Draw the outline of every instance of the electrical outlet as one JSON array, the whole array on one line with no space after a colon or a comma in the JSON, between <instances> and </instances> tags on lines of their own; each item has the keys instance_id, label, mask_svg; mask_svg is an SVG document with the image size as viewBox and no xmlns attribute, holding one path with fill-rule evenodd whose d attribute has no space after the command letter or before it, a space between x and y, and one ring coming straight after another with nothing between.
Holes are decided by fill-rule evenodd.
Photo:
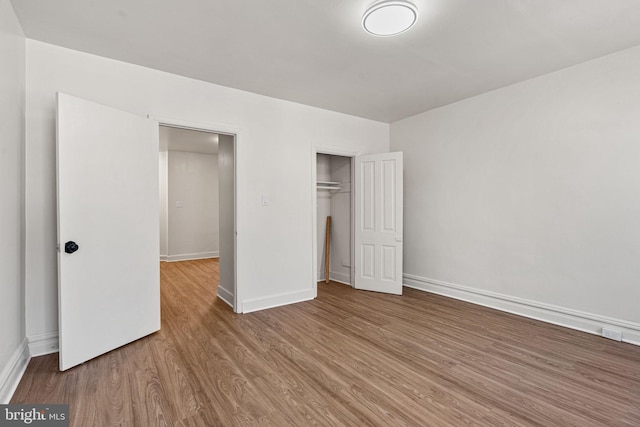
<instances>
[{"instance_id":1,"label":"electrical outlet","mask_svg":"<svg viewBox=\"0 0 640 427\"><path fill-rule=\"evenodd\" d=\"M609 329L605 328L602 328L602 335L603 337L617 341L622 341L622 332Z\"/></svg>"}]
</instances>

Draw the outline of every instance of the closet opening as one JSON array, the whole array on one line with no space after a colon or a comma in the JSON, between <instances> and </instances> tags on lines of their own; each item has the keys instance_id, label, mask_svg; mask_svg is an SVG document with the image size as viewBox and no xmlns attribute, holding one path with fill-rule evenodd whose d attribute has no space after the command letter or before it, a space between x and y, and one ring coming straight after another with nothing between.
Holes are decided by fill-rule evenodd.
<instances>
[{"instance_id":1,"label":"closet opening","mask_svg":"<svg viewBox=\"0 0 640 427\"><path fill-rule=\"evenodd\" d=\"M354 204L352 188L353 176L353 160L355 155L345 155L316 152L315 157L315 182L316 200L315 221L316 219L314 285L332 282L352 286L354 285L353 234L353 220Z\"/></svg>"}]
</instances>

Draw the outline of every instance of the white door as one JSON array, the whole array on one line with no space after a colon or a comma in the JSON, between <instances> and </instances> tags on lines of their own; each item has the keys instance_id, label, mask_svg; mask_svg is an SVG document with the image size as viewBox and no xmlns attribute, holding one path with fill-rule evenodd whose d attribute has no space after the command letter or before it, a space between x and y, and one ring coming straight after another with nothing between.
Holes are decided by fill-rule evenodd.
<instances>
[{"instance_id":1,"label":"white door","mask_svg":"<svg viewBox=\"0 0 640 427\"><path fill-rule=\"evenodd\" d=\"M359 156L355 158L355 270L355 288L365 290L402 295L403 230L403 152Z\"/></svg>"},{"instance_id":2,"label":"white door","mask_svg":"<svg viewBox=\"0 0 640 427\"><path fill-rule=\"evenodd\" d=\"M158 122L64 94L59 92L57 110L57 165L59 336L60 356L60 370L65 370L160 329L159 240L159 201Z\"/></svg>"}]
</instances>

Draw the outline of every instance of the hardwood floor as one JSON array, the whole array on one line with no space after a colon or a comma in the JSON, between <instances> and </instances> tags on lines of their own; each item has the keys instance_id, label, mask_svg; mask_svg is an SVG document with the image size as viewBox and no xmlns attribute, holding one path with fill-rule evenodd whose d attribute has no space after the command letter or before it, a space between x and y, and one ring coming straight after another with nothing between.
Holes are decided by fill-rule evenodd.
<instances>
[{"instance_id":1,"label":"hardwood floor","mask_svg":"<svg viewBox=\"0 0 640 427\"><path fill-rule=\"evenodd\" d=\"M319 283L317 300L240 316L215 297L219 265L214 259L162 264L162 330L63 373L57 372L57 354L32 359L11 403L69 403L73 426L164 426L306 425L512 426L640 426L640 348L407 288L403 297L356 291L344 285Z\"/></svg>"}]
</instances>

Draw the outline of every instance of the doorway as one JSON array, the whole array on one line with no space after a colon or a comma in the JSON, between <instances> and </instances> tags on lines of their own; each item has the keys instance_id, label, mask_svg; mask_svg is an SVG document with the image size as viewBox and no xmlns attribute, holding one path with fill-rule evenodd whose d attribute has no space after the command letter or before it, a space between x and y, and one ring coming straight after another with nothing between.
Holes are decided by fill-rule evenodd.
<instances>
[{"instance_id":1,"label":"doorway","mask_svg":"<svg viewBox=\"0 0 640 427\"><path fill-rule=\"evenodd\" d=\"M331 281L351 286L354 286L353 261L353 202L352 184L353 180L353 155L345 155L318 151L315 155L315 174L316 208L315 212L316 224L316 230L314 242L315 254L314 283L325 281Z\"/></svg>"},{"instance_id":2,"label":"doorway","mask_svg":"<svg viewBox=\"0 0 640 427\"><path fill-rule=\"evenodd\" d=\"M239 313L236 287L236 214L235 155L236 135L203 128L171 124L161 120L160 125L160 253L160 261L176 261L215 258L219 258L220 277L217 296Z\"/></svg>"},{"instance_id":3,"label":"doorway","mask_svg":"<svg viewBox=\"0 0 640 427\"><path fill-rule=\"evenodd\" d=\"M226 271L220 288L217 294L238 312L243 311L237 283L236 230L237 219L236 188L236 151L239 134L233 130L181 123L141 116L62 93L57 93L56 143L58 262L59 370L65 370L158 331L161 326L159 253L159 124L211 132L219 134L220 200L229 211L220 215L222 228L228 235L220 237L220 259Z\"/></svg>"}]
</instances>

